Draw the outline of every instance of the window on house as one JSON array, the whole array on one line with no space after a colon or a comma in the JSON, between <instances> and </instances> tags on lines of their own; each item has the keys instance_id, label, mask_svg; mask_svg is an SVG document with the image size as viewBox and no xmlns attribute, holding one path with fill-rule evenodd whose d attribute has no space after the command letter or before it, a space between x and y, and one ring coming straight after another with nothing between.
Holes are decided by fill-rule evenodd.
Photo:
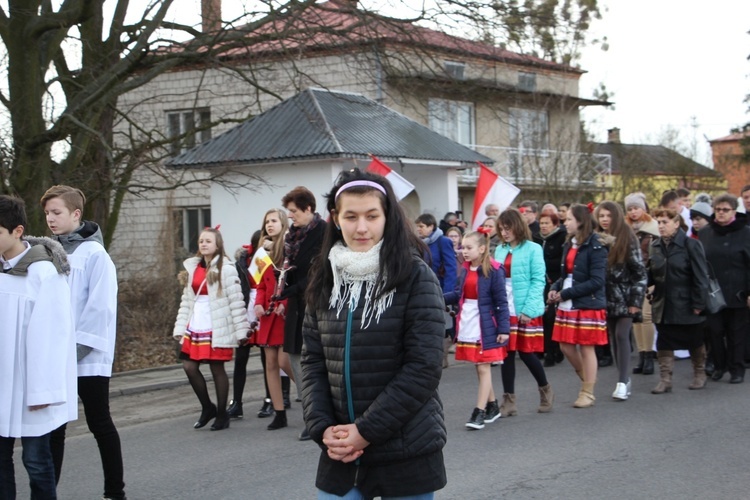
<instances>
[{"instance_id":1,"label":"window on house","mask_svg":"<svg viewBox=\"0 0 750 500\"><path fill-rule=\"evenodd\" d=\"M472 145L475 141L474 116L474 107L473 103L440 99L429 99L428 107L429 123L429 127L436 132L464 145Z\"/></svg>"},{"instance_id":2,"label":"window on house","mask_svg":"<svg viewBox=\"0 0 750 500\"><path fill-rule=\"evenodd\" d=\"M465 64L461 62L445 61L444 66L445 72L451 77L458 80L462 80L466 77L464 76L465 68Z\"/></svg>"},{"instance_id":3,"label":"window on house","mask_svg":"<svg viewBox=\"0 0 750 500\"><path fill-rule=\"evenodd\" d=\"M510 121L509 126L511 147L523 150L545 150L549 149L548 133L548 116L546 110L538 110L518 108L510 108Z\"/></svg>"},{"instance_id":4,"label":"window on house","mask_svg":"<svg viewBox=\"0 0 750 500\"><path fill-rule=\"evenodd\" d=\"M171 155L177 155L188 150L198 144L208 141L211 137L211 129L208 128L211 121L211 117L210 108L200 108L189 110L179 110L167 112L168 136L173 139L170 148Z\"/></svg>"},{"instance_id":5,"label":"window on house","mask_svg":"<svg viewBox=\"0 0 750 500\"><path fill-rule=\"evenodd\" d=\"M211 226L211 211L210 207L186 207L173 210L173 214L175 231L175 244L176 248L182 248L192 255L198 251L198 238L201 231L206 227Z\"/></svg>"},{"instance_id":6,"label":"window on house","mask_svg":"<svg viewBox=\"0 0 750 500\"><path fill-rule=\"evenodd\" d=\"M536 91L536 74L534 73L519 72L518 79L518 87L522 90L530 91L532 92Z\"/></svg>"}]
</instances>

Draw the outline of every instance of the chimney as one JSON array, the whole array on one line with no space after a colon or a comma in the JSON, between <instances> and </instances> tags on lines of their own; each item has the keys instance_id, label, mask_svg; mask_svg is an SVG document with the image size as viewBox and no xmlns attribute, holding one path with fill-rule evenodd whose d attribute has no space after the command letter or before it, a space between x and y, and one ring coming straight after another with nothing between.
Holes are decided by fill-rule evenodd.
<instances>
[{"instance_id":1,"label":"chimney","mask_svg":"<svg viewBox=\"0 0 750 500\"><path fill-rule=\"evenodd\" d=\"M222 25L221 0L201 0L201 8L202 30L205 33L215 32L220 30Z\"/></svg>"},{"instance_id":2,"label":"chimney","mask_svg":"<svg viewBox=\"0 0 750 500\"><path fill-rule=\"evenodd\" d=\"M621 143L620 136L620 129L615 127L616 128L608 129L608 143L620 144Z\"/></svg>"}]
</instances>

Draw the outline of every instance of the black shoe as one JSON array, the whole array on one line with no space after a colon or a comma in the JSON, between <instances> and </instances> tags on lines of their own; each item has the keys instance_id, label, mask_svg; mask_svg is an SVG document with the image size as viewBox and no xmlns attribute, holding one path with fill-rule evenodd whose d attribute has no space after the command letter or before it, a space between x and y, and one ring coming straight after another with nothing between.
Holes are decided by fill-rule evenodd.
<instances>
[{"instance_id":1,"label":"black shoe","mask_svg":"<svg viewBox=\"0 0 750 500\"><path fill-rule=\"evenodd\" d=\"M644 363L643 365L642 374L646 375L650 375L654 373L654 361L656 354L653 350L645 353Z\"/></svg>"},{"instance_id":2,"label":"black shoe","mask_svg":"<svg viewBox=\"0 0 750 500\"><path fill-rule=\"evenodd\" d=\"M601 367L607 367L613 365L613 358L610 356L606 356L606 355L601 357L601 358L598 362L598 366Z\"/></svg>"},{"instance_id":3,"label":"black shoe","mask_svg":"<svg viewBox=\"0 0 750 500\"><path fill-rule=\"evenodd\" d=\"M707 360L705 364L705 370L704 370L707 376L712 376L715 371L715 367L713 362Z\"/></svg>"},{"instance_id":4,"label":"black shoe","mask_svg":"<svg viewBox=\"0 0 750 500\"><path fill-rule=\"evenodd\" d=\"M238 419L243 418L243 410L241 401L232 400L227 410L227 414L230 418L234 418Z\"/></svg>"},{"instance_id":5,"label":"black shoe","mask_svg":"<svg viewBox=\"0 0 750 500\"><path fill-rule=\"evenodd\" d=\"M207 425L210 420L214 419L217 415L217 407L213 404L207 409L203 409L200 416L198 421L194 425L194 429L198 429L203 427Z\"/></svg>"},{"instance_id":6,"label":"black shoe","mask_svg":"<svg viewBox=\"0 0 750 500\"><path fill-rule=\"evenodd\" d=\"M311 437L306 427L305 427L298 437L298 440L301 441L306 441L311 440Z\"/></svg>"},{"instance_id":7,"label":"black shoe","mask_svg":"<svg viewBox=\"0 0 750 500\"><path fill-rule=\"evenodd\" d=\"M210 428L211 431L216 431L223 430L229 428L230 424L230 419L228 415L224 414L225 415L217 416L213 424Z\"/></svg>"},{"instance_id":8,"label":"black shoe","mask_svg":"<svg viewBox=\"0 0 750 500\"><path fill-rule=\"evenodd\" d=\"M643 373L644 363L644 359L646 355L645 351L640 351L639 354L639 359L638 364L633 367L632 373L635 374L639 374Z\"/></svg>"},{"instance_id":9,"label":"black shoe","mask_svg":"<svg viewBox=\"0 0 750 500\"><path fill-rule=\"evenodd\" d=\"M484 423L492 423L501 417L498 400L494 400L496 401L488 402L485 408L485 412Z\"/></svg>"},{"instance_id":10,"label":"black shoe","mask_svg":"<svg viewBox=\"0 0 750 500\"><path fill-rule=\"evenodd\" d=\"M725 370L715 369L713 374L710 378L714 381L718 381L722 379L725 373Z\"/></svg>"},{"instance_id":11,"label":"black shoe","mask_svg":"<svg viewBox=\"0 0 750 500\"><path fill-rule=\"evenodd\" d=\"M565 359L565 358L564 354L560 351L554 353L554 358L556 363L562 363Z\"/></svg>"},{"instance_id":12,"label":"black shoe","mask_svg":"<svg viewBox=\"0 0 750 500\"><path fill-rule=\"evenodd\" d=\"M474 430L479 430L485 428L485 410L476 407L473 411L469 420L465 425L468 428Z\"/></svg>"},{"instance_id":13,"label":"black shoe","mask_svg":"<svg viewBox=\"0 0 750 500\"><path fill-rule=\"evenodd\" d=\"M285 410L283 411L276 411L275 416L272 422L267 426L267 430L275 430L286 427L288 426L286 412Z\"/></svg>"},{"instance_id":14,"label":"black shoe","mask_svg":"<svg viewBox=\"0 0 750 500\"><path fill-rule=\"evenodd\" d=\"M265 398L263 404L261 408L257 414L258 418L265 418L273 416L274 412L272 402L270 398Z\"/></svg>"},{"instance_id":15,"label":"black shoe","mask_svg":"<svg viewBox=\"0 0 750 500\"><path fill-rule=\"evenodd\" d=\"M739 384L743 383L744 379L744 376L740 375L732 375L729 381L730 384Z\"/></svg>"},{"instance_id":16,"label":"black shoe","mask_svg":"<svg viewBox=\"0 0 750 500\"><path fill-rule=\"evenodd\" d=\"M284 405L285 410L291 408L290 395L290 377L281 377L282 392Z\"/></svg>"},{"instance_id":17,"label":"black shoe","mask_svg":"<svg viewBox=\"0 0 750 500\"><path fill-rule=\"evenodd\" d=\"M555 364L554 356L551 354L545 354L544 359L543 366L546 367L553 367Z\"/></svg>"}]
</instances>

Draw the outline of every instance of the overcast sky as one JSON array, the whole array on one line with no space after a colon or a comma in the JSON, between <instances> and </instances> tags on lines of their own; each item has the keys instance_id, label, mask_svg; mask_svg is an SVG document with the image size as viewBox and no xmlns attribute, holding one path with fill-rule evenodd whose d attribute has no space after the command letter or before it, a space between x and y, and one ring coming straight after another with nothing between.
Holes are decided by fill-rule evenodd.
<instances>
[{"instance_id":1,"label":"overcast sky","mask_svg":"<svg viewBox=\"0 0 750 500\"><path fill-rule=\"evenodd\" d=\"M622 141L628 143L657 143L665 128L679 129L682 142L689 145L694 141L698 147L698 161L710 165L709 147L705 138L712 139L728 135L731 128L749 121L748 106L743 100L750 91L750 34L750 0L714 0L710 2L691 0L599 0L604 18L591 26L595 36L607 35L609 46L607 53L592 47L585 49L579 65L588 72L581 79L580 92L583 97L590 97L601 81L614 95L615 109L591 108L582 113L597 141L606 141L608 128L620 127ZM199 19L200 0L178 0L180 20L197 23ZM252 5L252 0L223 0L224 19L228 19L242 9L243 4ZM364 0L369 4L397 4L397 0ZM691 126L693 116L698 127Z\"/></svg>"}]
</instances>

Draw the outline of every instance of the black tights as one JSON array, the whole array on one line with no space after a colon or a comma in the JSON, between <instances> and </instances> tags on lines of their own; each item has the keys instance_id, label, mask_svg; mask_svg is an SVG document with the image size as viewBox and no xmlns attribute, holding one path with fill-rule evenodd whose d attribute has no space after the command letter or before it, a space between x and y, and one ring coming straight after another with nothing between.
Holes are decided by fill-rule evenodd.
<instances>
[{"instance_id":1,"label":"black tights","mask_svg":"<svg viewBox=\"0 0 750 500\"><path fill-rule=\"evenodd\" d=\"M251 345L245 345L235 349L235 360L233 378L233 399L238 402L242 402L247 375L247 365L251 349ZM266 358L264 349L260 349L261 362L263 367L264 381L266 394L265 398L270 399L270 393L268 388L267 379L265 375Z\"/></svg>"},{"instance_id":2,"label":"black tights","mask_svg":"<svg viewBox=\"0 0 750 500\"><path fill-rule=\"evenodd\" d=\"M192 360L183 360L183 368L195 393L199 400L203 409L206 410L210 408L212 404L208 391L206 382L204 377L200 370L200 362ZM217 398L217 409L219 417L224 415L226 411L229 388L229 383L228 378L223 361L208 361L210 367L214 382Z\"/></svg>"},{"instance_id":3,"label":"black tights","mask_svg":"<svg viewBox=\"0 0 750 500\"><path fill-rule=\"evenodd\" d=\"M515 394L515 357L516 351L508 351L508 355L501 366L501 373L504 393ZM536 380L539 387L546 386L548 383L544 369L539 359L535 353L518 352L519 356Z\"/></svg>"}]
</instances>

